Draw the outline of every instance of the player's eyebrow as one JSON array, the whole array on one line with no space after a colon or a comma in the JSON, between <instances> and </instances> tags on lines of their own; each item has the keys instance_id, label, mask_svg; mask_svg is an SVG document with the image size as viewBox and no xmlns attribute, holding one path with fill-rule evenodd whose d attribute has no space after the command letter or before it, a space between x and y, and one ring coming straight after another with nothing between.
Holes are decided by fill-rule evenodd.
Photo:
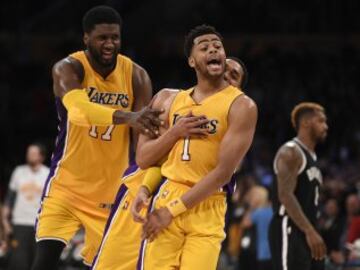
<instances>
[{"instance_id":1,"label":"player's eyebrow","mask_svg":"<svg viewBox=\"0 0 360 270\"><path fill-rule=\"evenodd\" d=\"M216 37L215 37L211 39L204 39L197 42L194 42L195 45L199 45L200 43L207 42L216 41L220 41L220 39Z\"/></svg>"}]
</instances>

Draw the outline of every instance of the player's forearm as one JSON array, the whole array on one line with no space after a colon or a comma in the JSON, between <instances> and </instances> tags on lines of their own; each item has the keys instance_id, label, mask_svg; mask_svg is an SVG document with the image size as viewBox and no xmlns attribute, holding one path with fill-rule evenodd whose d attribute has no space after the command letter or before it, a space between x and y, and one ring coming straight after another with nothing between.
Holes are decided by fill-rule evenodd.
<instances>
[{"instance_id":1,"label":"player's forearm","mask_svg":"<svg viewBox=\"0 0 360 270\"><path fill-rule=\"evenodd\" d=\"M158 164L170 151L175 144L180 138L170 129L162 135L156 139L147 141L141 145L138 146L137 151L136 157L136 161L138 165L141 169L146 169L150 167Z\"/></svg>"},{"instance_id":2,"label":"player's forearm","mask_svg":"<svg viewBox=\"0 0 360 270\"><path fill-rule=\"evenodd\" d=\"M289 193L285 194L280 194L280 201L284 206L288 215L297 226L297 227L305 233L306 232L310 230L313 230L314 228L307 218L303 212L301 207L293 193Z\"/></svg>"},{"instance_id":3,"label":"player's forearm","mask_svg":"<svg viewBox=\"0 0 360 270\"><path fill-rule=\"evenodd\" d=\"M189 209L193 207L218 191L227 183L228 183L231 178L232 172L231 170L226 170L218 168L215 168L200 181L181 197L182 202L183 202L187 209Z\"/></svg>"}]
</instances>

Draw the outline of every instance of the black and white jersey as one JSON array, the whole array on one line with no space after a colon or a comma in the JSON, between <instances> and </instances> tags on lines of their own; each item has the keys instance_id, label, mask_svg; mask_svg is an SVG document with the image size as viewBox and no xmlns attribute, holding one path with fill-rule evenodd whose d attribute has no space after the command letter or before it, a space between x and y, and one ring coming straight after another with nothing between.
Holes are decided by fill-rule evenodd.
<instances>
[{"instance_id":1,"label":"black and white jersey","mask_svg":"<svg viewBox=\"0 0 360 270\"><path fill-rule=\"evenodd\" d=\"M298 172L297 184L294 193L305 215L314 226L318 217L319 205L318 207L319 197L319 189L322 184L322 175L317 163L317 158L315 153L310 151L306 147L298 138L295 138L284 144L288 147L294 147L302 155L302 164ZM280 216L286 215L286 209L280 202L278 197L277 180L273 181L273 191L272 202L274 213ZM278 157L278 153L274 160L274 172L277 176L277 168L276 166Z\"/></svg>"}]
</instances>

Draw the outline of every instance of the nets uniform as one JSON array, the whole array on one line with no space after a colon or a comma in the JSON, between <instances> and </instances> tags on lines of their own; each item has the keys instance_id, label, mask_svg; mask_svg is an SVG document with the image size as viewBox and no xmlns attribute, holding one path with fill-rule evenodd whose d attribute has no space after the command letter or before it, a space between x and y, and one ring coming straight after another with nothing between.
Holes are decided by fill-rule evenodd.
<instances>
[{"instance_id":1,"label":"nets uniform","mask_svg":"<svg viewBox=\"0 0 360 270\"><path fill-rule=\"evenodd\" d=\"M195 103L191 96L193 89L191 89L178 93L174 100L170 109L169 119L170 126L174 125L178 119L191 111L195 115L205 115L209 121L207 128L210 135L204 139L187 138L178 141L171 150L167 160L162 166L162 175L167 178L154 198L152 209L163 207L171 200L180 197L212 170L216 166L220 143L227 129L227 119L229 110L233 102L242 92L237 88L228 85L228 87L205 99L200 103ZM181 270L200 269L208 270L216 269L221 243L225 237L224 228L226 207L225 188L224 188L188 211L174 218L171 224L159 234L153 242L144 241L141 247L138 264L138 269L152 270L177 269L181 266ZM226 188L231 189L228 185Z\"/></svg>"},{"instance_id":2,"label":"nets uniform","mask_svg":"<svg viewBox=\"0 0 360 270\"><path fill-rule=\"evenodd\" d=\"M59 120L59 132L54 153L52 157L50 173L43 191L43 198L36 226L36 237L37 241L49 239L63 241L66 245L80 227L85 227L85 246L82 254L86 264L91 264L100 242L110 209L120 185L120 178L129 164L129 154L130 134L129 127L125 125L102 127L93 126L89 127L74 126L67 118L67 112L58 96L56 102ZM87 91L90 101L124 111L130 111L133 103L132 76L132 61L126 57L118 54L115 69L105 78L101 77L91 66L84 51L80 51L69 55L81 63L84 69L84 77L81 85Z\"/></svg>"},{"instance_id":3,"label":"nets uniform","mask_svg":"<svg viewBox=\"0 0 360 270\"><path fill-rule=\"evenodd\" d=\"M277 181L274 181L273 191L274 191L272 200L274 213L270 226L269 236L272 259L274 269L281 270L306 270L323 269L323 262L319 262L312 259L310 248L308 247L304 233L299 229L286 213L286 208L279 202L277 191ZM302 157L302 165L298 173L297 184L294 193L305 215L314 227L316 228L319 209L318 203L319 197L319 189L322 183L322 175L317 164L317 158L315 154L308 151L301 141L296 138L284 144L289 147L294 147L298 150ZM277 155L274 161L274 171L277 175Z\"/></svg>"}]
</instances>

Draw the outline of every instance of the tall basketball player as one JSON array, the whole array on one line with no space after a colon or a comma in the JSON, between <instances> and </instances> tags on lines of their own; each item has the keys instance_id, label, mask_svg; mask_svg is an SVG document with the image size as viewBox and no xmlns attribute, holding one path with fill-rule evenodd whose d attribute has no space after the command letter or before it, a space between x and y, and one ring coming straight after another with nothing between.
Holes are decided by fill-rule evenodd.
<instances>
[{"instance_id":1,"label":"tall basketball player","mask_svg":"<svg viewBox=\"0 0 360 270\"><path fill-rule=\"evenodd\" d=\"M321 142L326 138L328 128L324 108L318 104L314 103L299 103L293 110L291 114L292 123L297 133L297 136L280 147L275 157L274 164L274 171L277 179L274 183L274 188L273 205L274 215L270 227L269 237L272 256L273 269L286 270L307 270L324 269L324 264L323 260L326 253L326 247L316 228L319 208L319 190L322 183L322 176L317 161L315 150L316 145Z\"/></svg>"},{"instance_id":2,"label":"tall basketball player","mask_svg":"<svg viewBox=\"0 0 360 270\"><path fill-rule=\"evenodd\" d=\"M74 53L56 63L53 69L54 90L60 125L54 154L52 158L51 171L44 189L42 204L39 214L36 227L37 253L33 267L33 270L56 269L61 251L81 226L85 229L85 246L83 253L85 264L91 264L98 248L111 207L120 184L120 178L129 163L130 127L156 137L159 121L158 116L160 112L147 108L141 109L150 101L152 92L150 80L145 70L128 58L119 54L121 21L120 15L111 7L99 6L88 11L83 18L84 42L87 50Z\"/></svg>"}]
</instances>

